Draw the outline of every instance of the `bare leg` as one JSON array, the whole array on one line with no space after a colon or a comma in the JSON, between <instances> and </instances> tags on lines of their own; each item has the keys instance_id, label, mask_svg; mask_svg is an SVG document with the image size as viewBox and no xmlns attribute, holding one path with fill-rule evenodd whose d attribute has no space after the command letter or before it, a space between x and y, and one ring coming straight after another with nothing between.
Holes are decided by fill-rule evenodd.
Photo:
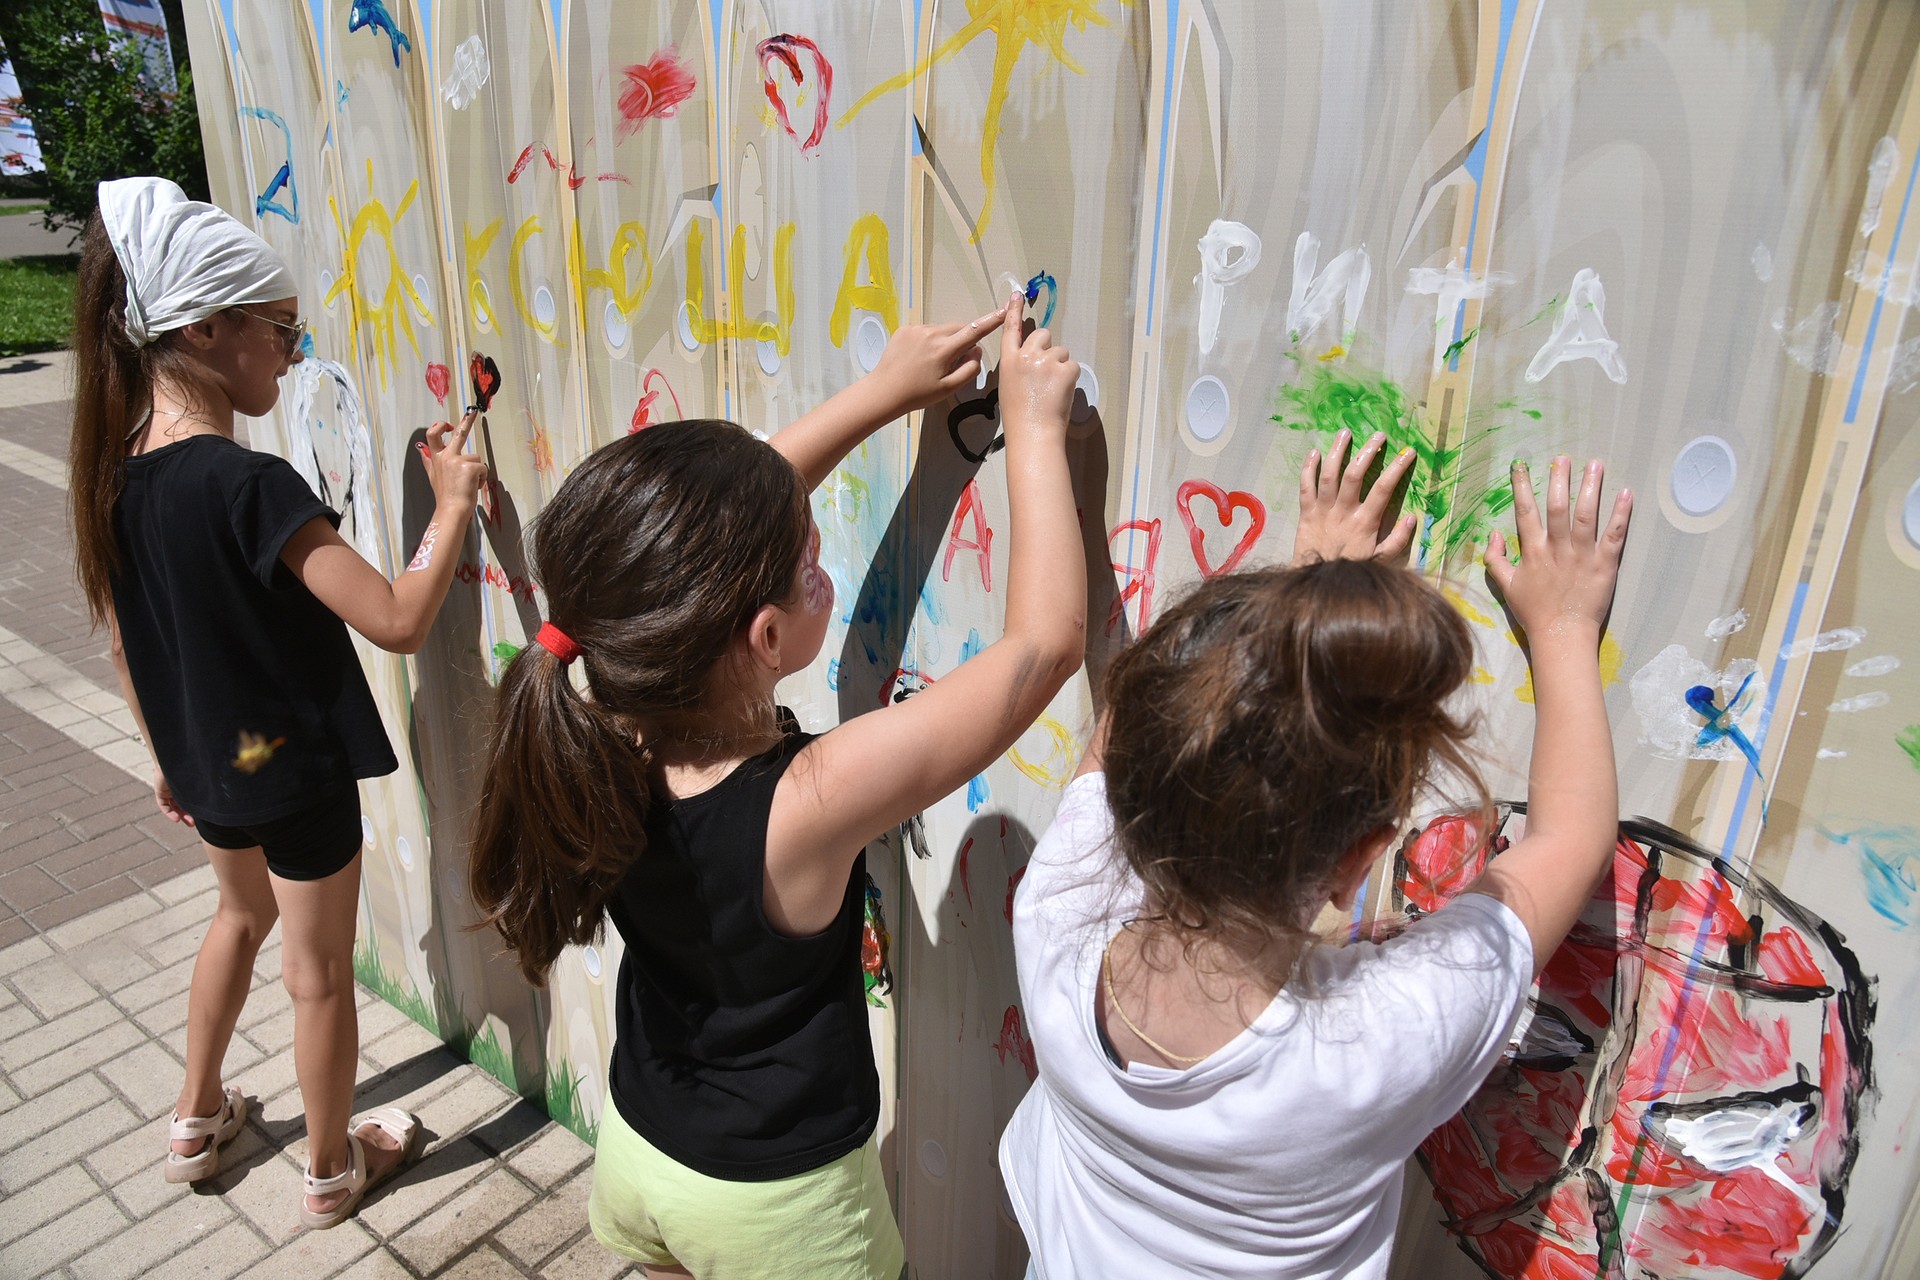
<instances>
[{"instance_id":1,"label":"bare leg","mask_svg":"<svg viewBox=\"0 0 1920 1280\"><path fill-rule=\"evenodd\" d=\"M220 1067L251 985L256 954L276 921L277 908L261 848L232 850L203 845L219 884L219 901L195 962L188 1001L187 1072L176 1106L178 1118L218 1116L224 1100ZM172 1150L182 1155L194 1155L213 1139L207 1137L171 1142Z\"/></svg>"},{"instance_id":2,"label":"bare leg","mask_svg":"<svg viewBox=\"0 0 1920 1280\"><path fill-rule=\"evenodd\" d=\"M295 1066L307 1122L309 1171L316 1177L330 1177L346 1170L347 1136L357 1065L357 1014L352 964L361 864L358 854L347 867L322 880L296 881L271 876L272 890L282 912L282 979L293 1002ZM383 1131L369 1124L358 1133L366 1149L369 1176L375 1176L399 1158L398 1145ZM323 1197L307 1196L307 1208L323 1213L349 1194L345 1190Z\"/></svg>"}]
</instances>

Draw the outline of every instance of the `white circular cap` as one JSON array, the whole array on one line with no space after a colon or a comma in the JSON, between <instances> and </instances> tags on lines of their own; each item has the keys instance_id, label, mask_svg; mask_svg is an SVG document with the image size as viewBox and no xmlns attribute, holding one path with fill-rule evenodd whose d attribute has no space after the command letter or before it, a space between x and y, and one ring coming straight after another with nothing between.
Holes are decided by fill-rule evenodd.
<instances>
[{"instance_id":1,"label":"white circular cap","mask_svg":"<svg viewBox=\"0 0 1920 1280\"><path fill-rule=\"evenodd\" d=\"M478 305L476 319L477 324L483 320L489 325L494 314L490 290L484 281L476 280L471 287Z\"/></svg>"},{"instance_id":2,"label":"white circular cap","mask_svg":"<svg viewBox=\"0 0 1920 1280\"><path fill-rule=\"evenodd\" d=\"M887 344L888 335L883 322L876 316L868 314L861 317L854 330L853 339L854 353L857 361L864 372L872 372L879 362Z\"/></svg>"},{"instance_id":3,"label":"white circular cap","mask_svg":"<svg viewBox=\"0 0 1920 1280\"><path fill-rule=\"evenodd\" d=\"M758 364L764 374L770 377L778 373L782 364L776 341L764 338L756 343Z\"/></svg>"},{"instance_id":4,"label":"white circular cap","mask_svg":"<svg viewBox=\"0 0 1920 1280\"><path fill-rule=\"evenodd\" d=\"M323 269L319 274L318 281L322 302L330 311L336 303L331 294L336 279L332 271Z\"/></svg>"},{"instance_id":5,"label":"white circular cap","mask_svg":"<svg viewBox=\"0 0 1920 1280\"><path fill-rule=\"evenodd\" d=\"M1090 366L1083 362L1079 364L1080 373L1076 385L1076 390L1070 417L1074 423L1083 423L1093 416L1099 405L1099 385L1096 374Z\"/></svg>"},{"instance_id":6,"label":"white circular cap","mask_svg":"<svg viewBox=\"0 0 1920 1280\"><path fill-rule=\"evenodd\" d=\"M412 870L414 866L412 850L408 839L403 835L396 839L395 848L400 861L405 869Z\"/></svg>"},{"instance_id":7,"label":"white circular cap","mask_svg":"<svg viewBox=\"0 0 1920 1280\"><path fill-rule=\"evenodd\" d=\"M609 344L616 349L625 349L629 336L629 325L616 303L610 300L606 305L603 314L603 330Z\"/></svg>"},{"instance_id":8,"label":"white circular cap","mask_svg":"<svg viewBox=\"0 0 1920 1280\"><path fill-rule=\"evenodd\" d=\"M415 273L411 279L421 299L425 300L429 295L429 285L427 277L422 273Z\"/></svg>"},{"instance_id":9,"label":"white circular cap","mask_svg":"<svg viewBox=\"0 0 1920 1280\"><path fill-rule=\"evenodd\" d=\"M375 829L369 817L363 814L361 821L364 848L371 850L377 848L377 843Z\"/></svg>"},{"instance_id":10,"label":"white circular cap","mask_svg":"<svg viewBox=\"0 0 1920 1280\"><path fill-rule=\"evenodd\" d=\"M1907 539L1916 549L1920 549L1920 480L1917 480L1909 490L1904 501L1902 512L1902 528Z\"/></svg>"},{"instance_id":11,"label":"white circular cap","mask_svg":"<svg viewBox=\"0 0 1920 1280\"><path fill-rule=\"evenodd\" d=\"M1190 432L1198 441L1209 442L1218 439L1226 429L1230 415L1230 395L1223 383L1214 375L1204 375L1192 383L1186 396L1185 407L1187 425Z\"/></svg>"},{"instance_id":12,"label":"white circular cap","mask_svg":"<svg viewBox=\"0 0 1920 1280\"><path fill-rule=\"evenodd\" d=\"M696 351L699 345L692 328L692 317L689 303L683 302L676 313L675 324L676 334L681 345L688 352Z\"/></svg>"},{"instance_id":13,"label":"white circular cap","mask_svg":"<svg viewBox=\"0 0 1920 1280\"><path fill-rule=\"evenodd\" d=\"M542 325L553 325L556 312L554 296L550 288L544 283L535 288L532 304L535 316Z\"/></svg>"},{"instance_id":14,"label":"white circular cap","mask_svg":"<svg viewBox=\"0 0 1920 1280\"><path fill-rule=\"evenodd\" d=\"M920 1151L920 1161L927 1174L936 1179L945 1179L949 1167L947 1154L942 1146L936 1141L930 1139L923 1142Z\"/></svg>"},{"instance_id":15,"label":"white circular cap","mask_svg":"<svg viewBox=\"0 0 1920 1280\"><path fill-rule=\"evenodd\" d=\"M590 978L597 980L602 976L602 960L600 954L595 947L590 944L583 947L582 954L582 964Z\"/></svg>"},{"instance_id":16,"label":"white circular cap","mask_svg":"<svg viewBox=\"0 0 1920 1280\"><path fill-rule=\"evenodd\" d=\"M1737 474L1737 461L1732 446L1725 440L1715 435L1702 435L1689 442L1679 451L1672 468L1671 489L1674 500L1684 513L1694 516L1704 516L1718 509L1731 496Z\"/></svg>"}]
</instances>

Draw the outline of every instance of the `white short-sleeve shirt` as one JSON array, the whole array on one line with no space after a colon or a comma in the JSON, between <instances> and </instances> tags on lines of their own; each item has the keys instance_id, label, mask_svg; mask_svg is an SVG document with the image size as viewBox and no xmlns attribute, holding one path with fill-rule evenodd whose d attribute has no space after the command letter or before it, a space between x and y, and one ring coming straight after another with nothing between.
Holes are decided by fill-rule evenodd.
<instances>
[{"instance_id":1,"label":"white short-sleeve shirt","mask_svg":"<svg viewBox=\"0 0 1920 1280\"><path fill-rule=\"evenodd\" d=\"M1069 784L1056 819L1036 848L1015 898L1014 931L1020 986L1040 1074L1003 1135L999 1155L1011 1200L1043 1280L1161 1274L1201 1277L1384 1277L1399 1209L1403 1164L1427 1135L1464 1105L1500 1059L1533 981L1531 941L1519 919L1495 898L1469 893L1386 942L1321 947L1309 953L1310 981L1290 983L1244 1033L1187 1070L1114 1065L1095 1026L1095 992L1105 945L1141 904L1142 889L1114 848L1103 774L1089 774Z\"/></svg>"}]
</instances>

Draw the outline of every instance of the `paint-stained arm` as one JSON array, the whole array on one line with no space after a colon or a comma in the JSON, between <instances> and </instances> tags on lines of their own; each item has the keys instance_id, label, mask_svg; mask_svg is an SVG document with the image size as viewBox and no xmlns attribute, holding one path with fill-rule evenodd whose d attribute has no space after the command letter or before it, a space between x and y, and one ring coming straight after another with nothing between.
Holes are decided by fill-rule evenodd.
<instances>
[{"instance_id":1,"label":"paint-stained arm","mask_svg":"<svg viewBox=\"0 0 1920 1280\"><path fill-rule=\"evenodd\" d=\"M324 605L377 646L396 653L414 653L423 644L451 584L457 557L454 550L473 511L488 469L478 455L465 453L464 447L479 410L470 410L456 427L439 422L428 430L426 443L419 446L437 504L411 564L392 582L348 544L327 519L315 518L288 539L280 559Z\"/></svg>"},{"instance_id":2,"label":"paint-stained arm","mask_svg":"<svg viewBox=\"0 0 1920 1280\"><path fill-rule=\"evenodd\" d=\"M1081 664L1085 642L1086 561L1065 450L1069 411L1080 368L1042 329L1023 339L1011 324L1002 333L1000 398L1012 524L1004 635L1000 639L912 698L849 720L804 748L775 793L768 829L766 910L778 928L823 928L844 896L849 864L867 842L955 790L1010 748Z\"/></svg>"},{"instance_id":3,"label":"paint-stained arm","mask_svg":"<svg viewBox=\"0 0 1920 1280\"><path fill-rule=\"evenodd\" d=\"M776 434L770 443L799 470L809 491L821 485L854 447L885 425L910 412L938 402L977 380L983 355L977 343L1003 324L1012 310L1007 307L966 324L906 325L894 333L874 370Z\"/></svg>"},{"instance_id":4,"label":"paint-stained arm","mask_svg":"<svg viewBox=\"0 0 1920 1280\"><path fill-rule=\"evenodd\" d=\"M1598 519L1603 470L1598 460L1588 463L1576 503L1569 504L1570 460L1558 457L1551 467L1544 524L1522 464L1514 464L1515 519L1524 555L1518 567L1510 561L1504 537L1497 532L1485 558L1490 579L1525 631L1535 690L1537 723L1529 775L1527 833L1490 865L1471 890L1499 898L1521 919L1533 941L1536 973L1545 966L1580 915L1611 860L1618 826L1618 793L1613 750L1598 665L1599 644L1614 593L1631 510L1631 493L1621 491L1603 530Z\"/></svg>"}]
</instances>

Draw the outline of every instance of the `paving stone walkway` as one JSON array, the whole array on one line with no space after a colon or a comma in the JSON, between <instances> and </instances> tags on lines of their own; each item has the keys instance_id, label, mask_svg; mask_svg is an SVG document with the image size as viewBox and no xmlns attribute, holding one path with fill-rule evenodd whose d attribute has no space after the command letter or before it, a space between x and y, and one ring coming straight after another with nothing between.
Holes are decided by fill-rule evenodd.
<instances>
[{"instance_id":1,"label":"paving stone walkway","mask_svg":"<svg viewBox=\"0 0 1920 1280\"><path fill-rule=\"evenodd\" d=\"M191 834L162 820L153 808L145 754L119 695L102 637L90 633L73 579L65 513L65 363L57 358L15 373L0 361L0 1276L114 1280L125 1277L537 1277L606 1279L634 1274L585 1231L592 1149L369 992L361 993L357 1109L398 1104L422 1117L427 1139L423 1157L340 1227L315 1233L297 1225L306 1142L292 1059L292 1010L280 982L277 931L262 951L225 1072L254 1105L245 1131L225 1151L221 1176L194 1189L162 1180L167 1120L183 1071L187 985L216 897L212 875Z\"/></svg>"}]
</instances>

